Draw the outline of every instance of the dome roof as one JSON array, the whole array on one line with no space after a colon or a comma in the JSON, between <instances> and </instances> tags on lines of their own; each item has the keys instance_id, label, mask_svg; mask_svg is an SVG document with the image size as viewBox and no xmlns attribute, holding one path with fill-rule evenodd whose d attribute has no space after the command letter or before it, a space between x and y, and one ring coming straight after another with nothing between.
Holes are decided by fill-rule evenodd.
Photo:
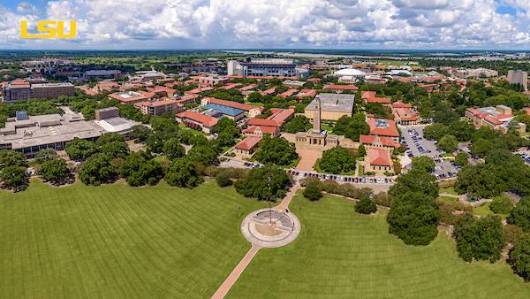
<instances>
[{"instance_id":1,"label":"dome roof","mask_svg":"<svg viewBox=\"0 0 530 299\"><path fill-rule=\"evenodd\" d=\"M366 75L364 72L357 69L349 68L345 69L343 69L335 72L334 75L337 76L364 76Z\"/></svg>"}]
</instances>

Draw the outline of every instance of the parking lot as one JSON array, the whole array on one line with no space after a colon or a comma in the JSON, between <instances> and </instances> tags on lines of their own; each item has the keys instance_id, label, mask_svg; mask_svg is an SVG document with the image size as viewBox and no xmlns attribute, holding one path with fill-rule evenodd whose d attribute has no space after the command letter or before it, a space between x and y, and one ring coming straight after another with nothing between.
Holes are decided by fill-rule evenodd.
<instances>
[{"instance_id":1,"label":"parking lot","mask_svg":"<svg viewBox=\"0 0 530 299\"><path fill-rule=\"evenodd\" d=\"M405 154L411 158L419 156L427 156L433 159L435 163L435 170L433 174L435 175L437 179L443 179L455 177L457 174L459 169L453 163L442 158L442 152L437 147L434 141L426 140L423 136L423 126L403 126L401 128L402 134L406 149Z\"/></svg>"}]
</instances>

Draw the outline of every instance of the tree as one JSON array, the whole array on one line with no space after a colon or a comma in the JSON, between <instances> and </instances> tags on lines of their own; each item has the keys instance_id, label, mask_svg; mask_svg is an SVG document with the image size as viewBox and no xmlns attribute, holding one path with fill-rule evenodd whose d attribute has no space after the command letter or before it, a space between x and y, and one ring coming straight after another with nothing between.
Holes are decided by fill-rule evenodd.
<instances>
[{"instance_id":1,"label":"tree","mask_svg":"<svg viewBox=\"0 0 530 299\"><path fill-rule=\"evenodd\" d=\"M76 137L72 141L67 144L65 150L68 155L72 160L77 161L83 161L87 159L94 154L98 152L98 147L94 142L81 139Z\"/></svg>"},{"instance_id":2,"label":"tree","mask_svg":"<svg viewBox=\"0 0 530 299\"><path fill-rule=\"evenodd\" d=\"M474 260L488 260L495 263L500 257L501 251L504 246L503 231L501 220L498 216L488 216L477 219L470 214L466 214L460 219L455 226L453 234L457 244L457 250L461 258L465 261L470 262Z\"/></svg>"},{"instance_id":3,"label":"tree","mask_svg":"<svg viewBox=\"0 0 530 299\"><path fill-rule=\"evenodd\" d=\"M510 213L511 209L513 208L513 204L511 199L509 197L500 195L494 198L493 199L489 206L489 209L493 212L497 214L506 214Z\"/></svg>"},{"instance_id":4,"label":"tree","mask_svg":"<svg viewBox=\"0 0 530 299\"><path fill-rule=\"evenodd\" d=\"M168 184L172 186L192 188L197 186L203 182L203 180L200 176L193 162L186 158L180 158L173 161L166 173L165 179Z\"/></svg>"},{"instance_id":5,"label":"tree","mask_svg":"<svg viewBox=\"0 0 530 299\"><path fill-rule=\"evenodd\" d=\"M510 252L508 262L512 267L515 273L522 277L526 281L530 281L530 236L526 235L526 236L518 240L515 244L513 248Z\"/></svg>"},{"instance_id":6,"label":"tree","mask_svg":"<svg viewBox=\"0 0 530 299\"><path fill-rule=\"evenodd\" d=\"M360 157L365 157L366 155L366 149L364 145L362 144L360 145L359 146L357 151L357 155Z\"/></svg>"},{"instance_id":7,"label":"tree","mask_svg":"<svg viewBox=\"0 0 530 299\"><path fill-rule=\"evenodd\" d=\"M216 181L219 187L226 187L232 185L232 181L227 171L220 171L216 176Z\"/></svg>"},{"instance_id":8,"label":"tree","mask_svg":"<svg viewBox=\"0 0 530 299\"><path fill-rule=\"evenodd\" d=\"M278 167L273 165L267 165L260 168L255 168L249 171L249 173L243 178L235 182L235 187L237 192L247 197L257 198L259 200L267 200L272 201L284 197L291 181L285 171Z\"/></svg>"},{"instance_id":9,"label":"tree","mask_svg":"<svg viewBox=\"0 0 530 299\"><path fill-rule=\"evenodd\" d=\"M123 136L117 133L106 133L102 135L96 140L96 144L100 146L108 143L117 142L125 142L125 140Z\"/></svg>"},{"instance_id":10,"label":"tree","mask_svg":"<svg viewBox=\"0 0 530 299\"><path fill-rule=\"evenodd\" d=\"M451 132L452 136L453 134L459 142L463 142L470 141L473 135L475 129L474 128L469 122L465 121L457 121L457 122L450 123L448 132Z\"/></svg>"},{"instance_id":11,"label":"tree","mask_svg":"<svg viewBox=\"0 0 530 299\"><path fill-rule=\"evenodd\" d=\"M412 168L424 170L425 171L431 173L433 172L435 168L435 164L431 157L424 156L418 156L420 157L416 157L412 158Z\"/></svg>"},{"instance_id":12,"label":"tree","mask_svg":"<svg viewBox=\"0 0 530 299\"><path fill-rule=\"evenodd\" d=\"M42 163L40 167L39 172L40 176L44 179L44 181L50 182L55 185L59 185L63 184L67 182L71 179L71 173L66 163L63 159L51 159L53 160L48 160Z\"/></svg>"},{"instance_id":13,"label":"tree","mask_svg":"<svg viewBox=\"0 0 530 299\"><path fill-rule=\"evenodd\" d=\"M259 144L259 147L257 151L254 156L256 160L264 164L270 163L285 166L289 165L295 161L298 157L294 144L289 142L285 139L281 137L272 138L268 135L265 135Z\"/></svg>"},{"instance_id":14,"label":"tree","mask_svg":"<svg viewBox=\"0 0 530 299\"><path fill-rule=\"evenodd\" d=\"M43 163L43 162L55 159L57 159L58 156L56 151L50 148L46 149L43 149L38 152L35 156L35 160L39 163Z\"/></svg>"},{"instance_id":15,"label":"tree","mask_svg":"<svg viewBox=\"0 0 530 299\"><path fill-rule=\"evenodd\" d=\"M467 153L463 152L459 152L455 157L455 164L461 167L467 166L469 163L469 156Z\"/></svg>"},{"instance_id":16,"label":"tree","mask_svg":"<svg viewBox=\"0 0 530 299\"><path fill-rule=\"evenodd\" d=\"M306 198L312 201L316 201L322 198L323 195L322 194L317 182L309 182L305 187L303 194L305 198Z\"/></svg>"},{"instance_id":17,"label":"tree","mask_svg":"<svg viewBox=\"0 0 530 299\"><path fill-rule=\"evenodd\" d=\"M100 185L104 183L110 183L115 181L119 172L111 165L112 158L104 154L99 153L93 155L84 162L79 172L79 176L82 182L87 185Z\"/></svg>"},{"instance_id":18,"label":"tree","mask_svg":"<svg viewBox=\"0 0 530 299\"><path fill-rule=\"evenodd\" d=\"M366 122L365 117L363 113L356 113L352 117L342 116L337 122L335 126L333 131L335 134L342 135L355 141L359 141L360 134L368 134L370 129L368 124Z\"/></svg>"},{"instance_id":19,"label":"tree","mask_svg":"<svg viewBox=\"0 0 530 299\"><path fill-rule=\"evenodd\" d=\"M260 93L256 92L252 92L247 96L247 100L250 102L254 102L257 103L262 101L263 97Z\"/></svg>"},{"instance_id":20,"label":"tree","mask_svg":"<svg viewBox=\"0 0 530 299\"><path fill-rule=\"evenodd\" d=\"M0 169L10 166L20 166L24 167L28 165L27 164L25 157L22 153L11 150L0 150Z\"/></svg>"},{"instance_id":21,"label":"tree","mask_svg":"<svg viewBox=\"0 0 530 299\"><path fill-rule=\"evenodd\" d=\"M430 168L424 164L429 161L423 161L423 163L413 163L412 168L406 173L399 176L395 183L390 189L388 193L391 201L391 206L390 211L387 216L387 221L389 225L389 232L397 236L407 244L414 245L427 245L437 236L437 227L440 217L439 209L434 200L438 197L438 185L434 176L427 172Z\"/></svg>"},{"instance_id":22,"label":"tree","mask_svg":"<svg viewBox=\"0 0 530 299\"><path fill-rule=\"evenodd\" d=\"M530 197L528 196L521 199L511 211L507 218L507 223L514 224L522 228L525 232L530 232Z\"/></svg>"},{"instance_id":23,"label":"tree","mask_svg":"<svg viewBox=\"0 0 530 299\"><path fill-rule=\"evenodd\" d=\"M0 170L0 181L3 188L10 189L16 192L21 191L26 189L28 185L28 177L26 173L26 168L22 166L13 165L4 167Z\"/></svg>"},{"instance_id":24,"label":"tree","mask_svg":"<svg viewBox=\"0 0 530 299\"><path fill-rule=\"evenodd\" d=\"M452 135L449 134L444 136L439 140L438 145L442 150L448 153L452 153L453 152L457 149L458 143L458 141L456 137Z\"/></svg>"},{"instance_id":25,"label":"tree","mask_svg":"<svg viewBox=\"0 0 530 299\"><path fill-rule=\"evenodd\" d=\"M441 138L449 133L449 129L446 125L437 123L431 125L429 125L425 127L423 133L425 138L429 140L440 140Z\"/></svg>"},{"instance_id":26,"label":"tree","mask_svg":"<svg viewBox=\"0 0 530 299\"><path fill-rule=\"evenodd\" d=\"M211 145L207 144L200 144L192 147L190 151L188 152L188 156L189 160L194 162L199 163L205 166L217 164L218 160L217 158L218 154L215 149Z\"/></svg>"},{"instance_id":27,"label":"tree","mask_svg":"<svg viewBox=\"0 0 530 299\"><path fill-rule=\"evenodd\" d=\"M142 125L137 125L132 128L132 131L130 135L132 138L142 142L146 141L152 132L152 131L149 127Z\"/></svg>"},{"instance_id":28,"label":"tree","mask_svg":"<svg viewBox=\"0 0 530 299\"><path fill-rule=\"evenodd\" d=\"M337 146L337 147L324 151L323 155L319 162L319 167L322 172L337 174L342 174L350 172L354 170L356 165L355 158L352 153L352 152L347 149Z\"/></svg>"},{"instance_id":29,"label":"tree","mask_svg":"<svg viewBox=\"0 0 530 299\"><path fill-rule=\"evenodd\" d=\"M290 133L305 132L309 130L312 126L309 120L305 116L301 115L297 115L286 123L283 127L283 131Z\"/></svg>"},{"instance_id":30,"label":"tree","mask_svg":"<svg viewBox=\"0 0 530 299\"><path fill-rule=\"evenodd\" d=\"M171 138L166 141L165 142L163 146L163 151L169 159L173 160L179 158L183 157L185 154L185 150L183 146L181 144L179 139L174 137L172 138Z\"/></svg>"},{"instance_id":31,"label":"tree","mask_svg":"<svg viewBox=\"0 0 530 299\"><path fill-rule=\"evenodd\" d=\"M164 171L160 163L153 159L149 153L141 152L136 152L138 153L133 153L126 158L122 167L121 168L121 175L126 178L127 183L131 186L142 186L146 184L153 185L157 184L161 179L164 175Z\"/></svg>"},{"instance_id":32,"label":"tree","mask_svg":"<svg viewBox=\"0 0 530 299\"><path fill-rule=\"evenodd\" d=\"M126 157L129 153L129 149L127 144L123 141L108 141L110 142L103 143L100 147L100 152L110 157L115 158L122 158Z\"/></svg>"},{"instance_id":33,"label":"tree","mask_svg":"<svg viewBox=\"0 0 530 299\"><path fill-rule=\"evenodd\" d=\"M369 195L364 193L362 193L359 200L355 206L355 210L357 213L364 214L371 214L377 212L377 207L375 203L371 200Z\"/></svg>"},{"instance_id":34,"label":"tree","mask_svg":"<svg viewBox=\"0 0 530 299\"><path fill-rule=\"evenodd\" d=\"M430 196L420 192L409 191L397 197L393 197L391 208L386 219L389 225L389 232L399 237L405 244L412 245L427 245L436 237L438 232L437 227L440 217L437 205L435 204L434 199Z\"/></svg>"}]
</instances>

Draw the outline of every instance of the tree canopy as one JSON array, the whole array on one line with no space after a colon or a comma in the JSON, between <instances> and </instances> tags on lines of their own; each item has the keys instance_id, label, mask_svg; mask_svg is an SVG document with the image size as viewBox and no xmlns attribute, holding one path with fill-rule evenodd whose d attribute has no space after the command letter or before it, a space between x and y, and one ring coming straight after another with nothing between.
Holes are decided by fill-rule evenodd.
<instances>
[{"instance_id":1,"label":"tree canopy","mask_svg":"<svg viewBox=\"0 0 530 299\"><path fill-rule=\"evenodd\" d=\"M457 244L457 250L461 258L465 261L470 262L474 260L488 260L495 263L500 257L501 251L504 246L503 231L501 220L498 216L489 216L478 218L478 219L469 214L467 214L459 220L455 226L453 234Z\"/></svg>"},{"instance_id":2,"label":"tree canopy","mask_svg":"<svg viewBox=\"0 0 530 299\"><path fill-rule=\"evenodd\" d=\"M265 135L259 143L259 147L254 156L255 159L259 162L266 164L270 163L278 165L285 166L289 165L295 161L298 157L294 144L289 142L285 139L281 137L272 138L268 135Z\"/></svg>"},{"instance_id":3,"label":"tree canopy","mask_svg":"<svg viewBox=\"0 0 530 299\"><path fill-rule=\"evenodd\" d=\"M173 161L167 171L165 177L166 182L171 186L192 188L197 186L203 182L203 180L196 168L193 162L186 158L181 158Z\"/></svg>"},{"instance_id":4,"label":"tree canopy","mask_svg":"<svg viewBox=\"0 0 530 299\"><path fill-rule=\"evenodd\" d=\"M348 149L338 146L331 149L324 151L318 165L322 172L337 174L343 174L351 172L355 170L356 163L355 158L352 152Z\"/></svg>"},{"instance_id":5,"label":"tree canopy","mask_svg":"<svg viewBox=\"0 0 530 299\"><path fill-rule=\"evenodd\" d=\"M237 192L247 197L256 198L260 200L267 200L274 201L283 198L285 195L290 182L288 175L279 167L271 165L267 165L263 167L252 169L246 176L235 183L235 187Z\"/></svg>"}]
</instances>

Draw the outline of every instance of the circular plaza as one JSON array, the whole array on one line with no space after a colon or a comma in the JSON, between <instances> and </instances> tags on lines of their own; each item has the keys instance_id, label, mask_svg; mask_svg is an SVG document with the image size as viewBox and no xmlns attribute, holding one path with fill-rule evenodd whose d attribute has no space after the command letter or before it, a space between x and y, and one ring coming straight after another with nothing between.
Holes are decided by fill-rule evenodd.
<instances>
[{"instance_id":1,"label":"circular plaza","mask_svg":"<svg viewBox=\"0 0 530 299\"><path fill-rule=\"evenodd\" d=\"M253 212L245 217L241 225L241 232L248 241L254 245L266 248L275 248L284 246L290 243L297 238L301 228L300 222L295 215L286 211L279 211L275 209L262 209Z\"/></svg>"}]
</instances>

